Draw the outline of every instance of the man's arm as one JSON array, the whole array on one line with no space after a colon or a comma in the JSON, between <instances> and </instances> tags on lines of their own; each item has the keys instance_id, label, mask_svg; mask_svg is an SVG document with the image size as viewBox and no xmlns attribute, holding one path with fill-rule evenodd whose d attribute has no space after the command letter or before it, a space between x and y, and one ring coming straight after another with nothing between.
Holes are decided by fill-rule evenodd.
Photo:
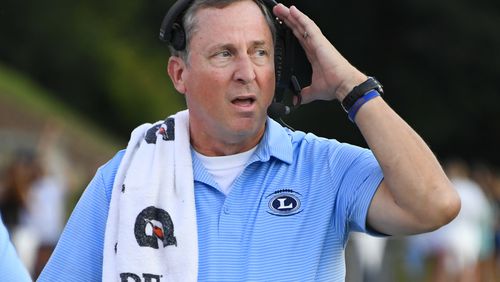
<instances>
[{"instance_id":1,"label":"man's arm","mask_svg":"<svg viewBox=\"0 0 500 282\"><path fill-rule=\"evenodd\" d=\"M422 139L381 99L377 99L361 107L355 121L382 168L384 175L384 179L374 197L368 213L368 223L370 227L387 234L411 234L430 231L436 229L452 220L458 214L460 207L460 198L446 176L436 158Z\"/></svg>"},{"instance_id":2,"label":"man's arm","mask_svg":"<svg viewBox=\"0 0 500 282\"><path fill-rule=\"evenodd\" d=\"M460 208L460 199L442 169L434 155L419 135L387 105L382 98L377 97L362 105L355 117L355 122L378 161L384 173L384 179L374 197L368 213L368 225L375 230L387 234L412 234L433 230L449 222L457 215ZM316 100L343 100L352 89L366 80L367 76L360 72L345 59L323 35L315 23L293 6L289 9L281 4L274 8L273 12L290 27L301 44L311 64L313 72L311 85L303 89L301 93L304 104Z\"/></svg>"}]
</instances>

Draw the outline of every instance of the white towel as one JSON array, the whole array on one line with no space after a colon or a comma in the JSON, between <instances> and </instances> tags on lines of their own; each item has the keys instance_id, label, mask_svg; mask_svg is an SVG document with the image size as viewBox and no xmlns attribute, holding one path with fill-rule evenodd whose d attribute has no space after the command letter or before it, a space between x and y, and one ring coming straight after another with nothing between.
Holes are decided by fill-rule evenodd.
<instances>
[{"instance_id":1,"label":"white towel","mask_svg":"<svg viewBox=\"0 0 500 282\"><path fill-rule=\"evenodd\" d=\"M113 188L105 235L103 258L103 281L197 281L198 263L198 248L193 176L189 132L189 114L187 110L178 113L162 122L141 125L132 132L130 140L116 176Z\"/></svg>"}]
</instances>

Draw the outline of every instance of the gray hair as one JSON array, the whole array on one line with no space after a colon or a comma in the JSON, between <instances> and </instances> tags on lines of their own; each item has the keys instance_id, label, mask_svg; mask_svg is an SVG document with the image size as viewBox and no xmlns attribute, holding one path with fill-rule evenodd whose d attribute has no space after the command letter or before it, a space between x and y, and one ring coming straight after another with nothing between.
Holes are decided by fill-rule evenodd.
<instances>
[{"instance_id":1,"label":"gray hair","mask_svg":"<svg viewBox=\"0 0 500 282\"><path fill-rule=\"evenodd\" d=\"M247 0L194 0L183 16L182 23L185 33L186 47L182 50L177 50L170 45L169 44L170 55L182 58L188 64L189 53L189 49L190 41L192 36L196 30L197 26L197 21L195 16L198 11L205 8L224 8L228 6L233 3ZM274 44L276 40L276 27L274 21L274 19L269 10L260 0L251 0L256 3L262 12L271 31Z\"/></svg>"}]
</instances>

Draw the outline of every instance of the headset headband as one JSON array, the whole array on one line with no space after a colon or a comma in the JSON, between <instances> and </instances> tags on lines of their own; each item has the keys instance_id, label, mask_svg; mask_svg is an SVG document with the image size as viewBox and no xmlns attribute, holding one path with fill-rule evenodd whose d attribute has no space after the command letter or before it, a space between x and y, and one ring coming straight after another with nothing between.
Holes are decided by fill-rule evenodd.
<instances>
[{"instance_id":1,"label":"headset headband","mask_svg":"<svg viewBox=\"0 0 500 282\"><path fill-rule=\"evenodd\" d=\"M184 29L182 25L182 15L189 7L195 0L177 0L173 5L168 11L163 20L160 28L160 32L159 36L160 40L166 42L172 46L175 50L182 51L186 46L186 37ZM272 8L278 3L274 0L257 0L264 4L272 12Z\"/></svg>"}]
</instances>

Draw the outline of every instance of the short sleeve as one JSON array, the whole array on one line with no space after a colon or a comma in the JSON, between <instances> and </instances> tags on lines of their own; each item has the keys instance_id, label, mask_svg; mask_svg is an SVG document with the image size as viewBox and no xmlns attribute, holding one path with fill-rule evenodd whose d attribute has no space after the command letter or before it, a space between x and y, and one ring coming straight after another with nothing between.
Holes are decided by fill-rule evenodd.
<instances>
[{"instance_id":1,"label":"short sleeve","mask_svg":"<svg viewBox=\"0 0 500 282\"><path fill-rule=\"evenodd\" d=\"M383 174L379 164L373 154L370 150L351 145L346 144L342 147L340 155L343 155L343 164L335 166L343 168L340 173L343 173L337 198L337 212L342 216L345 221L345 241L350 231L355 231L369 233L373 235L378 235L369 230L366 224L368 212L371 202L383 178Z\"/></svg>"}]
</instances>

